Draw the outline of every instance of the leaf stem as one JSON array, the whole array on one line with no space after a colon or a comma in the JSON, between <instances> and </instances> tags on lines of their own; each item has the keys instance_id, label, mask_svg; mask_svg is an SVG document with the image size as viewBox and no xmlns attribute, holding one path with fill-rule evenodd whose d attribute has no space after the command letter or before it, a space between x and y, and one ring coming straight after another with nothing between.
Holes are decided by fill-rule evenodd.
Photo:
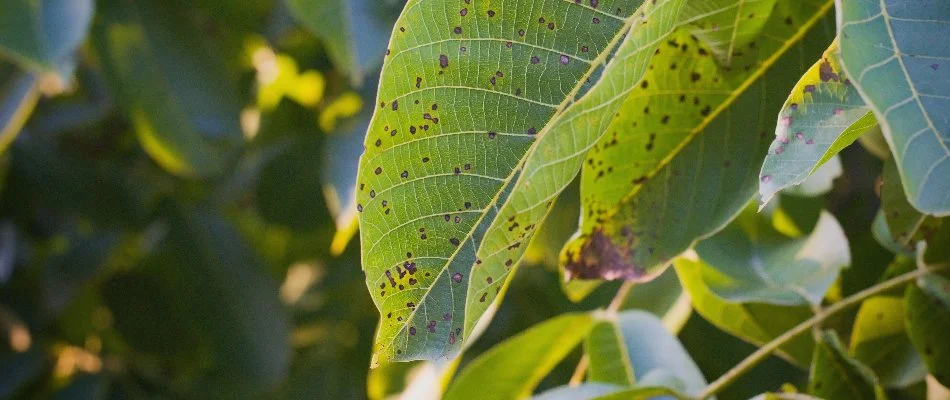
<instances>
[{"instance_id":1,"label":"leaf stem","mask_svg":"<svg viewBox=\"0 0 950 400\"><path fill-rule=\"evenodd\" d=\"M856 305L867 298L909 282L917 278L947 268L946 264L917 270L900 275L865 289L846 298L830 306L761 347L719 378L706 387L696 398L702 400L712 396L724 389L773 353L781 346L837 313Z\"/></svg>"},{"instance_id":2,"label":"leaf stem","mask_svg":"<svg viewBox=\"0 0 950 400\"><path fill-rule=\"evenodd\" d=\"M615 315L619 310L631 289L635 283L630 281L625 281L620 287L608 306L607 311L608 314ZM580 360L569 382L569 386L576 386L582 383L587 371L589 363L589 357L585 352Z\"/></svg>"}]
</instances>

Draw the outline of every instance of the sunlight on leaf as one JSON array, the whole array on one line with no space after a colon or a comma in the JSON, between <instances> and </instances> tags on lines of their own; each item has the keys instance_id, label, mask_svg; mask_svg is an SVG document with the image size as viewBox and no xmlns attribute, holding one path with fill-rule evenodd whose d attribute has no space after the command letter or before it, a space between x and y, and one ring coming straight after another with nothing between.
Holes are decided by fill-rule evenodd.
<instances>
[{"instance_id":1,"label":"sunlight on leaf","mask_svg":"<svg viewBox=\"0 0 950 400\"><path fill-rule=\"evenodd\" d=\"M904 329L905 319L902 298L894 296L879 296L864 300L855 319L850 342L850 351L854 358L870 367L881 380L881 384L886 387L905 387L923 380L927 373L925 366L908 339Z\"/></svg>"}]
</instances>

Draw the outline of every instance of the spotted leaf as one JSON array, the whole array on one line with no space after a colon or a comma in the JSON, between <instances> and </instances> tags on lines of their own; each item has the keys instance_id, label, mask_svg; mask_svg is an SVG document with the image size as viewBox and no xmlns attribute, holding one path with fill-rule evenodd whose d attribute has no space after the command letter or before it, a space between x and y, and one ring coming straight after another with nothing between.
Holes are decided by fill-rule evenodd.
<instances>
[{"instance_id":1,"label":"spotted leaf","mask_svg":"<svg viewBox=\"0 0 950 400\"><path fill-rule=\"evenodd\" d=\"M691 33L700 39L709 49L720 63L727 66L731 64L734 56L740 55L748 45L756 40L767 22L778 0L709 0L689 2L683 14L683 18L691 24Z\"/></svg>"},{"instance_id":2,"label":"spotted leaf","mask_svg":"<svg viewBox=\"0 0 950 400\"><path fill-rule=\"evenodd\" d=\"M950 164L950 61L950 41L933 39L950 36L950 3L942 0L841 0L839 8L841 59L845 71L874 113L891 148L910 203L923 213L941 216L950 215Z\"/></svg>"},{"instance_id":3,"label":"spotted leaf","mask_svg":"<svg viewBox=\"0 0 950 400\"><path fill-rule=\"evenodd\" d=\"M759 194L764 205L779 191L802 183L839 152L854 142L859 137L877 127L877 122L847 76L843 74L837 56L838 46L835 42L797 83L781 110L775 130L775 139L770 146L760 173Z\"/></svg>"},{"instance_id":4,"label":"spotted leaf","mask_svg":"<svg viewBox=\"0 0 950 400\"><path fill-rule=\"evenodd\" d=\"M382 315L373 359L378 362L454 357L502 290L537 228L559 194L575 176L587 150L599 139L625 97L638 85L659 42L671 32L684 1L547 1L521 0L502 4L481 1L411 0L397 22L388 56L384 63L375 114L368 130L356 185L363 266L371 294Z\"/></svg>"},{"instance_id":5,"label":"spotted leaf","mask_svg":"<svg viewBox=\"0 0 950 400\"><path fill-rule=\"evenodd\" d=\"M906 325L910 341L922 357L930 374L946 387L950 387L950 343L946 339L946 335L950 330L950 279L937 275L932 275L919 278L915 285L909 285L906 291L904 301L904 311L906 315Z\"/></svg>"},{"instance_id":6,"label":"spotted leaf","mask_svg":"<svg viewBox=\"0 0 950 400\"><path fill-rule=\"evenodd\" d=\"M581 229L562 252L562 263L569 278L647 281L662 272L671 259L691 246L693 242L722 228L750 201L757 187L757 176L767 145L766 132L770 132L776 121L775 111L782 106L769 92L790 90L802 73L803 58L818 57L830 42L831 21L828 14L834 3L827 0L779 1L769 20L774 29L743 49L741 56L735 53L732 67L722 67L709 56L709 50L683 29L670 37L659 49L643 82L631 93L601 140L589 152L581 177Z\"/></svg>"}]
</instances>

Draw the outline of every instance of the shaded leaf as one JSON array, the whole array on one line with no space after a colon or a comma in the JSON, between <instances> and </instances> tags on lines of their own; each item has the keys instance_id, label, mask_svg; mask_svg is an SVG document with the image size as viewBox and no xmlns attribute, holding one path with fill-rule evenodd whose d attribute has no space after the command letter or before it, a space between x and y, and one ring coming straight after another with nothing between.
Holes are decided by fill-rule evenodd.
<instances>
[{"instance_id":1,"label":"shaded leaf","mask_svg":"<svg viewBox=\"0 0 950 400\"><path fill-rule=\"evenodd\" d=\"M477 397L481 399L509 399L523 397L529 395L545 376L549 372L581 342L590 330L593 323L592 317L587 314L569 314L554 318L531 328L497 345L474 360L462 371L449 388L444 398L450 400Z\"/></svg>"},{"instance_id":2,"label":"shaded leaf","mask_svg":"<svg viewBox=\"0 0 950 400\"><path fill-rule=\"evenodd\" d=\"M623 390L622 386L600 383L586 383L576 386L563 386L548 390L530 398L534 400L590 400Z\"/></svg>"},{"instance_id":3,"label":"shaded leaf","mask_svg":"<svg viewBox=\"0 0 950 400\"><path fill-rule=\"evenodd\" d=\"M820 398L830 400L846 399L851 400L881 400L887 398L876 377L870 369L849 356L836 335L833 331L825 331L820 334L820 341L816 344L815 353L809 378L808 393Z\"/></svg>"},{"instance_id":4,"label":"shaded leaf","mask_svg":"<svg viewBox=\"0 0 950 400\"><path fill-rule=\"evenodd\" d=\"M839 156L835 155L830 158L814 170L804 181L797 185L785 189L784 193L792 196L811 197L819 196L830 192L833 188L834 180L840 177L843 173L843 167Z\"/></svg>"},{"instance_id":5,"label":"shaded leaf","mask_svg":"<svg viewBox=\"0 0 950 400\"><path fill-rule=\"evenodd\" d=\"M595 324L585 341L585 352L589 358L589 364L588 381L597 382L620 386L632 386L635 382L634 373L623 338L617 326L613 322L606 321Z\"/></svg>"},{"instance_id":6,"label":"shaded leaf","mask_svg":"<svg viewBox=\"0 0 950 400\"><path fill-rule=\"evenodd\" d=\"M394 24L400 8L406 2L401 0L329 0L325 1L303 0L284 0L287 6L296 20L323 41L329 55L340 70L347 72L352 83L358 86L362 84L364 75L376 68L383 59L388 35Z\"/></svg>"},{"instance_id":7,"label":"shaded leaf","mask_svg":"<svg viewBox=\"0 0 950 400\"><path fill-rule=\"evenodd\" d=\"M223 60L217 57L215 49L202 42L200 33L171 7L157 4L153 1L103 0L103 20L97 23L94 30L96 47L104 67L126 110L144 149L160 165L171 173L186 177L208 177L218 173L229 164L233 152L244 140L239 123L240 107L234 84L228 75Z\"/></svg>"},{"instance_id":8,"label":"shaded leaf","mask_svg":"<svg viewBox=\"0 0 950 400\"><path fill-rule=\"evenodd\" d=\"M28 351L20 353L6 354L0 359L0 398L12 398L20 390L24 387L40 377L47 365L46 355L40 349L32 349Z\"/></svg>"},{"instance_id":9,"label":"shaded leaf","mask_svg":"<svg viewBox=\"0 0 950 400\"><path fill-rule=\"evenodd\" d=\"M680 257L673 262L685 290L689 293L694 309L704 318L721 329L756 345L763 345L812 316L810 308L806 306L786 307L764 304L731 302L718 296L710 290L703 278L703 270L711 267L699 260ZM811 358L813 343L808 335L801 335L779 348L778 355L800 366L807 366Z\"/></svg>"},{"instance_id":10,"label":"shaded leaf","mask_svg":"<svg viewBox=\"0 0 950 400\"><path fill-rule=\"evenodd\" d=\"M0 64L0 155L4 152L17 136L31 113L39 98L39 94L36 75L20 71L11 66Z\"/></svg>"},{"instance_id":11,"label":"shaded leaf","mask_svg":"<svg viewBox=\"0 0 950 400\"><path fill-rule=\"evenodd\" d=\"M827 16L833 5L830 1L784 1L777 3L767 25L775 29L735 55L731 69L718 65L706 49L683 29L664 42L643 82L626 100L619 115L614 118L605 136L588 153L581 181L582 225L576 237L562 252L562 262L571 277L577 279L608 279L649 280L662 272L672 258L686 250L697 240L718 231L745 206L757 187L756 171L760 168L766 145L764 133L776 124L774 111L782 105L767 93L792 87L801 74L801 57L818 56L831 40L826 30L813 28L831 24Z\"/></svg>"},{"instance_id":12,"label":"shaded leaf","mask_svg":"<svg viewBox=\"0 0 950 400\"><path fill-rule=\"evenodd\" d=\"M906 327L911 342L922 357L930 374L934 376L943 386L950 387L950 343L946 336L950 329L950 279L937 275L928 275L917 279L917 285L908 285L904 299L904 310L906 314Z\"/></svg>"},{"instance_id":13,"label":"shaded leaf","mask_svg":"<svg viewBox=\"0 0 950 400\"><path fill-rule=\"evenodd\" d=\"M775 131L776 139L771 144L760 173L759 193L763 204L768 202L776 193L793 185L800 184L834 156L865 133L877 127L877 122L848 78L842 71L838 57L837 40L825 52L822 56L798 81L782 108Z\"/></svg>"},{"instance_id":14,"label":"shaded leaf","mask_svg":"<svg viewBox=\"0 0 950 400\"><path fill-rule=\"evenodd\" d=\"M950 35L950 4L941 0L843 0L839 9L841 58L844 69L876 116L894 155L910 203L925 214L950 215L950 181L944 178L950 174L950 79L946 78L950 65L945 61L950 55L950 46L932 39Z\"/></svg>"},{"instance_id":15,"label":"shaded leaf","mask_svg":"<svg viewBox=\"0 0 950 400\"><path fill-rule=\"evenodd\" d=\"M851 261L847 238L837 221L830 213L822 212L818 222L813 231L806 237L790 238L774 230L768 220L747 210L740 218L712 237L701 242L696 247L696 251L707 267L702 269L702 278L711 292L724 300L739 303L754 302L790 306L820 303L842 269L848 267Z\"/></svg>"},{"instance_id":16,"label":"shaded leaf","mask_svg":"<svg viewBox=\"0 0 950 400\"><path fill-rule=\"evenodd\" d=\"M659 41L671 30L684 1L669 0L644 3L639 9L618 3L595 6L565 1L547 2L539 10L533 1L524 0L499 7L486 2L468 4L445 0L432 2L410 1L400 18L382 74L377 110L366 136L366 151L361 159L358 186L358 204L363 261L368 287L382 315L376 343L376 362L441 358L455 355L499 293L555 199L574 177L589 146L600 137L624 98L640 80ZM597 83L585 83L606 62ZM521 29L505 21L520 21Z\"/></svg>"},{"instance_id":17,"label":"shaded leaf","mask_svg":"<svg viewBox=\"0 0 950 400\"><path fill-rule=\"evenodd\" d=\"M871 368L880 379L884 387L905 387L923 380L927 373L926 368L911 344L905 332L905 321L902 297L878 296L867 299L862 303L855 320L850 342L850 352L854 358Z\"/></svg>"},{"instance_id":18,"label":"shaded leaf","mask_svg":"<svg viewBox=\"0 0 950 400\"><path fill-rule=\"evenodd\" d=\"M54 71L59 69L63 63L81 43L85 37L94 13L94 0L8 0L3 3L4 11L0 16L0 53L11 57L27 69Z\"/></svg>"},{"instance_id":19,"label":"shaded leaf","mask_svg":"<svg viewBox=\"0 0 950 400\"><path fill-rule=\"evenodd\" d=\"M878 227L881 241L888 247L907 252L913 252L915 248L915 243L933 234L941 226L941 220L922 214L911 205L907 199L898 171L897 164L893 161L889 161L884 164L882 175L881 198L881 216L874 223L885 225Z\"/></svg>"},{"instance_id":20,"label":"shaded leaf","mask_svg":"<svg viewBox=\"0 0 950 400\"><path fill-rule=\"evenodd\" d=\"M692 23L691 34L699 38L710 50L720 63L727 66L731 64L736 53L756 40L769 19L777 0L714 0L689 2L683 14L683 19Z\"/></svg>"}]
</instances>

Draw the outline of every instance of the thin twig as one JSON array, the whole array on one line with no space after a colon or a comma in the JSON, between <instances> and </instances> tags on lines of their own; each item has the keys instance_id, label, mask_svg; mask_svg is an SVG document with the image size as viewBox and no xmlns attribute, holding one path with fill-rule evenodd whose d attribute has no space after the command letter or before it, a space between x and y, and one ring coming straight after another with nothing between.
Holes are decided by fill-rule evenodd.
<instances>
[{"instance_id":1,"label":"thin twig","mask_svg":"<svg viewBox=\"0 0 950 400\"><path fill-rule=\"evenodd\" d=\"M837 313L859 304L865 299L903 284L925 275L947 268L946 264L924 269L920 269L900 275L854 294L828 307L811 318L794 327L760 348L708 386L696 399L702 400L712 396L719 392L764 360L781 346Z\"/></svg>"}]
</instances>

